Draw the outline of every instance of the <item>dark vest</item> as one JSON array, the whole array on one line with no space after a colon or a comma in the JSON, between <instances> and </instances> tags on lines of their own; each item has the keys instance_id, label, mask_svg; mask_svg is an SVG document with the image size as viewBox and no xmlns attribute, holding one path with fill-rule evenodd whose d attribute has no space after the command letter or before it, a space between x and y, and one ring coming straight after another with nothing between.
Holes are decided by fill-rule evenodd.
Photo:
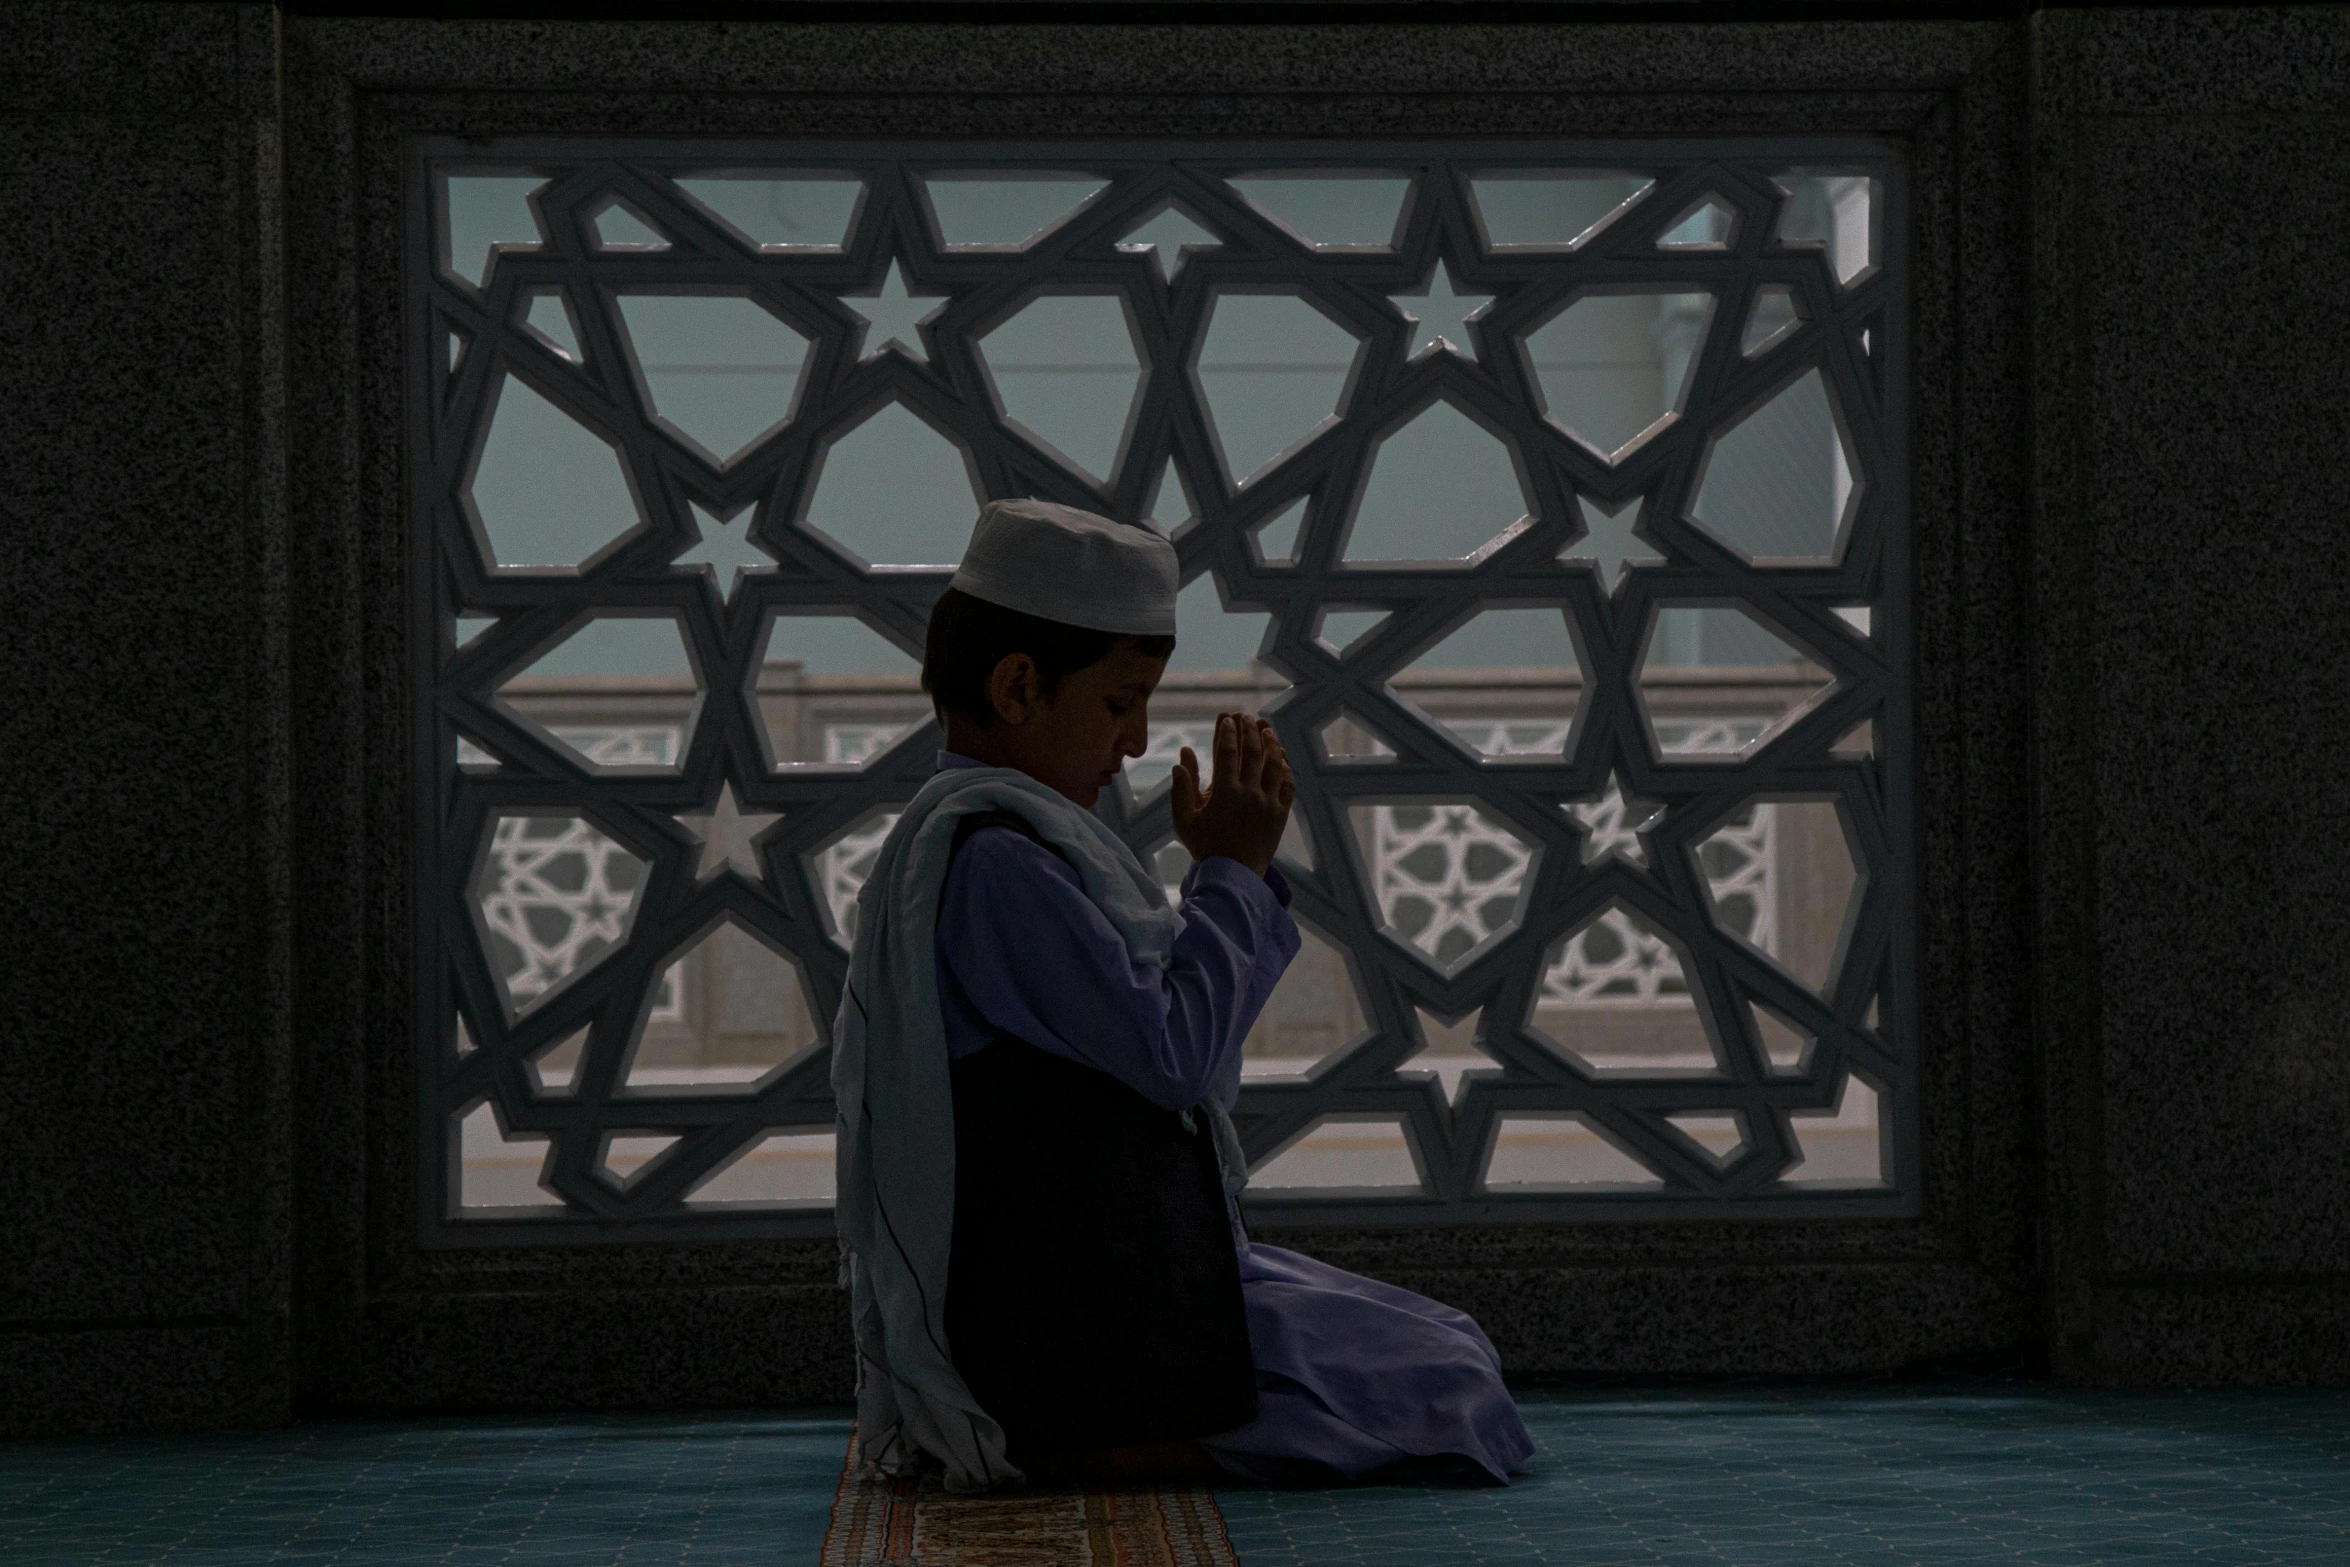
<instances>
[{"instance_id":1,"label":"dark vest","mask_svg":"<svg viewBox=\"0 0 2350 1567\"><path fill-rule=\"evenodd\" d=\"M955 1212L946 1311L950 1353L976 1399L1004 1427L1013 1461L1059 1453L1186 1440L1229 1430L1255 1417L1256 1397L1234 1242L1213 1144L1203 1117L1194 1128L1111 1076L1058 1057L1007 1034L951 1066L956 1140ZM1024 820L992 812L963 823L955 848L980 827L1006 825L1034 837Z\"/></svg>"}]
</instances>

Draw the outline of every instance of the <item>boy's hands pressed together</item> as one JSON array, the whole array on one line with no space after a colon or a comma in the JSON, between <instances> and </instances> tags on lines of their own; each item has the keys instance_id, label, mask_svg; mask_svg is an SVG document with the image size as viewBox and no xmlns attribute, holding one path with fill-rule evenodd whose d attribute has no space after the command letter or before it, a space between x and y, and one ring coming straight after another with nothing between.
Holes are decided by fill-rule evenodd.
<instances>
[{"instance_id":1,"label":"boy's hands pressed together","mask_svg":"<svg viewBox=\"0 0 2350 1567\"><path fill-rule=\"evenodd\" d=\"M1218 715L1214 740L1213 788L1203 790L1196 754L1184 746L1173 774L1171 803L1175 835L1196 861L1218 855L1236 860L1261 876L1268 870L1283 835L1295 791L1295 781L1284 750L1268 721L1251 715L1229 711Z\"/></svg>"}]
</instances>

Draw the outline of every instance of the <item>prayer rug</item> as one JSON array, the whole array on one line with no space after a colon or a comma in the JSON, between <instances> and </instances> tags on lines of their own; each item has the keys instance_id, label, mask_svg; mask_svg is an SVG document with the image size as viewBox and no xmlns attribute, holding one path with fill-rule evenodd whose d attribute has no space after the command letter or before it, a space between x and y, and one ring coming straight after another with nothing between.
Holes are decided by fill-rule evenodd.
<instances>
[{"instance_id":1,"label":"prayer rug","mask_svg":"<svg viewBox=\"0 0 2350 1567\"><path fill-rule=\"evenodd\" d=\"M968 1495L946 1493L932 1480L890 1480L866 1468L852 1432L835 1497L820 1567L1238 1567L1212 1492L1192 1487L1139 1487L1108 1490L1048 1487Z\"/></svg>"}]
</instances>

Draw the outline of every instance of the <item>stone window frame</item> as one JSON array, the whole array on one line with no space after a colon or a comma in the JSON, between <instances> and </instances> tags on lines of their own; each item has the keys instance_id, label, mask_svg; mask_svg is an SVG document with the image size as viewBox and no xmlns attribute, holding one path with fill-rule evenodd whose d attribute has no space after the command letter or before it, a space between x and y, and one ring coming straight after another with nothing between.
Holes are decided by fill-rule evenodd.
<instances>
[{"instance_id":1,"label":"stone window frame","mask_svg":"<svg viewBox=\"0 0 2350 1567\"><path fill-rule=\"evenodd\" d=\"M827 442L893 399L954 437L991 494L1028 494L1140 516L1172 452L1202 522L1177 534L1186 567L1274 614L1268 657L1298 681L1271 709L1301 770L1315 859L1286 862L1302 915L1345 955L1371 1028L1306 1080L1247 1083L1234 1115L1254 1162L1324 1124L1382 1121L1405 1128L1420 1192L1246 1192L1252 1221L1370 1224L1765 1216L1772 1210L1900 1217L1916 1211L1907 660L1907 169L1882 140L1320 142L725 142L574 138L414 143L407 177L412 645L423 920L440 928L417 949L422 1224L434 1244L494 1225L518 1245L578 1226L750 1237L829 1234L828 1206L722 1210L689 1199L761 1138L828 1130L828 1032L844 969L810 878L830 839L903 800L927 774L936 732L920 725L856 772L742 770L758 748L725 661L778 610L851 609L913 652L940 570L863 569L800 530ZM620 776L570 763L487 694L592 606L623 603L684 617L705 687L682 777ZM635 406L615 296L680 286L762 300L811 341L814 406L730 465L667 434ZM788 960L816 1017L816 1046L755 1093L628 1093L622 1056L660 962L721 919L744 922ZM1065 469L967 386L988 384L976 340L1057 281L1101 289L1115 281L1152 349L1112 488ZM646 864L620 945L540 1005L502 1003L469 907L494 823L573 809ZM1613 463L1552 432L1512 344L1588 291L1703 287L1714 299L1679 418ZM1572 747L1555 763L1480 760L1369 670L1407 664L1483 608L1544 602L1567 610L1587 685ZM1361 342L1334 423L1236 493L1188 374L1217 297L1296 290ZM1826 665L1832 686L1736 760L1653 753L1633 689L1655 601L1741 605ZM1588 1075L1557 1060L1530 1017L1552 941L1616 908L1670 931L1721 1072ZM641 522L572 574L497 570L464 482L498 401L519 383L612 443ZM1462 565L1327 565L1362 496L1376 441L1440 398L1507 436L1528 515ZM1713 438L1810 374L1831 386L1857 493L1830 563L1754 565L1693 517ZM1832 989L1820 995L1711 919L1696 843L1762 800L1830 800L1859 871ZM1529 853L1519 913L1459 965L1437 966L1382 930L1384 860L1348 852L1357 810L1385 819L1418 804L1470 803ZM863 180L847 251L764 258L667 177L782 164ZM1545 258L1496 250L1480 236L1471 182L1508 171L1637 169L1654 185L1573 249ZM1396 245L1380 253L1310 255L1222 179L1368 168L1408 173ZM1079 169L1107 183L1028 247L959 256L942 249L924 190L932 173ZM1508 1123L1573 1115L1663 1178L1658 1191L1496 1192L1478 1179ZM503 254L477 289L445 271L443 176L547 173L533 204L544 244ZM680 489L721 515L753 501L783 575L759 578L713 616L698 585L665 569ZM1819 168L1869 176L1876 241L1855 279L1776 235L1791 199L1774 178ZM1406 360L1379 300L1444 266L1500 296L1484 354ZM543 1150L568 1212L456 1210L458 1113L487 1103L523 1161ZM887 264L944 299L925 359L857 360L825 308ZM1784 1116L1833 1113L1859 1077L1870 1083L1883 1186L1818 1190L1774 1183L1780 1165L1805 1157ZM706 809L722 776L749 810L783 813L755 881L700 884L676 857L664 812ZM1672 553L1597 598L1556 554L1578 534L1578 494L1645 496L1646 526ZM1172 200L1214 221L1226 244L1154 292L1115 242ZM1640 869L1589 852L1556 804L1624 783L1669 807L1644 833ZM1409 1069L1425 1042L1413 1011L1483 1012L1479 1047L1493 1064L1447 1097ZM1805 303L1796 332L1759 356L1738 347L1752 290L1790 283ZM1369 766L1316 755L1321 725L1369 713L1406 755ZM1798 1071L1765 1070L1747 1016L1765 1000L1816 1038ZM588 350L583 366L516 326L523 303L558 286ZM1166 837L1165 800L1113 789L1099 812L1142 855ZM1313 640L1324 602L1395 611L1341 659ZM662 251L596 250L592 215L617 204L676 240ZM1655 239L1703 202L1737 207L1728 242L1680 252ZM1294 503L1307 506L1302 561L1259 564L1249 534ZM588 1055L558 1093L542 1092L526 1057L586 1032ZM1671 1120L1737 1117L1738 1157L1712 1161ZM599 1172L603 1147L668 1146L624 1180ZM451 765L449 738L499 744L508 766ZM1827 749L1858 721L1877 731L1873 759L1837 760ZM1872 632L1851 634L1826 605L1859 597L1877 607ZM449 616L496 612L500 620L452 654Z\"/></svg>"},{"instance_id":2,"label":"stone window frame","mask_svg":"<svg viewBox=\"0 0 2350 1567\"><path fill-rule=\"evenodd\" d=\"M647 1289L662 1292L677 1341L707 1354L662 1397L844 1390L847 1363L826 1241L662 1239L616 1248L421 1245L408 955L413 934L404 612L398 244L404 146L417 136L1046 134L1088 116L1134 135L1615 137L1876 136L1902 143L1914 174L1913 511L1917 752L1920 1168L1914 1217L1370 1228L1264 1225L1266 1237L1442 1294L1485 1318L1516 1367L1862 1367L2016 1342L2030 1316L2031 1083L2025 669L2019 623L2030 587L2024 522L2023 51L2018 30L1992 23L1455 27L1098 28L1078 47L1051 28L645 26L624 41L602 28L289 19L284 23L293 466L288 557L295 735L296 1026L298 1291L314 1316L311 1384L462 1396L514 1384L505 1348L515 1320L560 1333L585 1315L617 1333ZM720 1364L748 1321L795 1324L790 1354L754 1371ZM526 1396L603 1396L604 1384L579 1367L535 1362ZM356 1365L428 1330L445 1335L434 1365ZM1674 1311L1615 1315L1674 1290ZM1829 1305L1807 1291L1841 1280Z\"/></svg>"}]
</instances>

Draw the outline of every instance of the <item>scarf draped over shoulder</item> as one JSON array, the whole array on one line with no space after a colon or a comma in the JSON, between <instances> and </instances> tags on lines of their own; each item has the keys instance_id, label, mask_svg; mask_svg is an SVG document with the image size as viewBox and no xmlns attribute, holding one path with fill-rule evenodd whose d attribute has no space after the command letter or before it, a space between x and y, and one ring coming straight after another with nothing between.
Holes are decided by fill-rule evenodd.
<instances>
[{"instance_id":1,"label":"scarf draped over shoulder","mask_svg":"<svg viewBox=\"0 0 2350 1567\"><path fill-rule=\"evenodd\" d=\"M862 891L847 987L834 1028L832 1080L837 1106L837 1212L857 1345L859 1444L885 1474L905 1474L936 1463L949 1490L978 1490L1023 1478L1006 1457L1002 1428L978 1406L953 1364L944 1326L955 1186L953 1112L948 1050L937 984L934 930L956 835L963 818L979 813L1014 812L1075 869L1084 893L1119 932L1134 963L1166 966L1183 925L1156 876L1096 817L1026 774L1004 768L959 768L940 772L916 795L885 840ZM1246 1179L1226 1105L1207 1105L1228 1188Z\"/></svg>"}]
</instances>

